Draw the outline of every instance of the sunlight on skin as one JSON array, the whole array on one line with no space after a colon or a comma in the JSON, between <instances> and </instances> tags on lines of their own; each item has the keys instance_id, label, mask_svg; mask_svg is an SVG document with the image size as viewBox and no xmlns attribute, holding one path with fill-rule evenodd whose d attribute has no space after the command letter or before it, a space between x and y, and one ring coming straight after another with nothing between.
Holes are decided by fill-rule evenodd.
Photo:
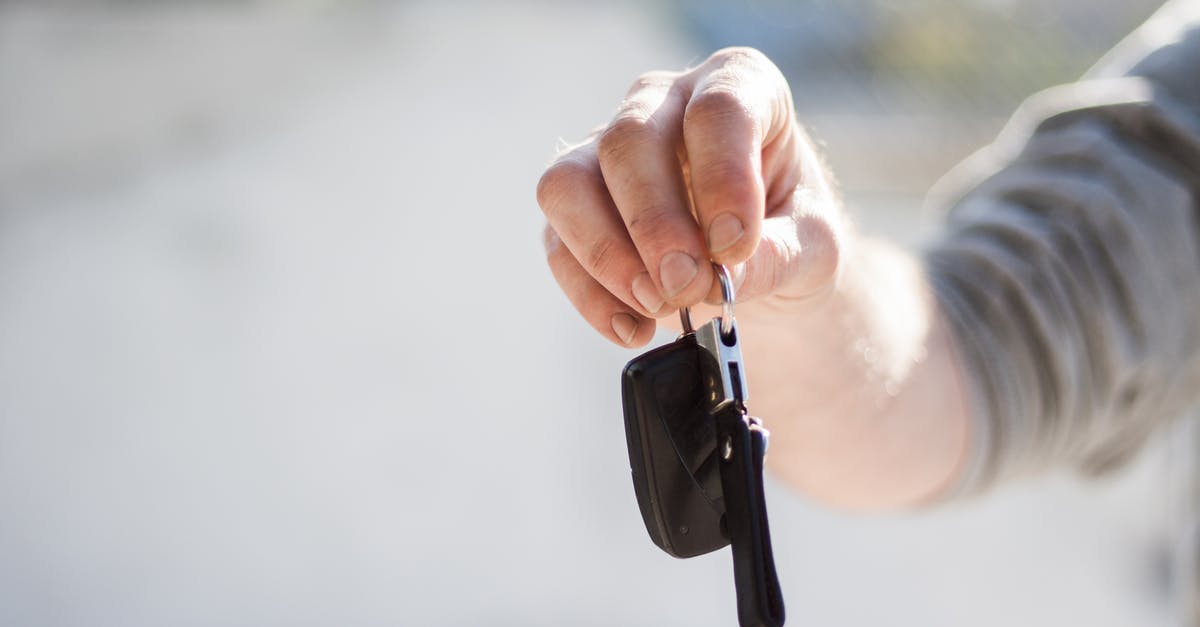
<instances>
[{"instance_id":1,"label":"sunlight on skin","mask_svg":"<svg viewBox=\"0 0 1200 627\"><path fill-rule=\"evenodd\" d=\"M716 316L719 291L708 258L731 267L740 302L737 309L752 396L751 407L775 433L770 464L777 474L802 491L827 503L859 509L893 508L926 502L954 483L966 448L967 412L948 337L916 257L882 242L856 237L821 159L795 118L789 87L774 65L757 51L736 48L719 51L698 67L682 73L650 72L635 81L612 122L577 145L565 145L538 184L538 200L547 217L547 258L560 286L594 328L619 345L644 346L651 340L658 319L678 330L677 308L696 304L694 320Z\"/></svg>"}]
</instances>

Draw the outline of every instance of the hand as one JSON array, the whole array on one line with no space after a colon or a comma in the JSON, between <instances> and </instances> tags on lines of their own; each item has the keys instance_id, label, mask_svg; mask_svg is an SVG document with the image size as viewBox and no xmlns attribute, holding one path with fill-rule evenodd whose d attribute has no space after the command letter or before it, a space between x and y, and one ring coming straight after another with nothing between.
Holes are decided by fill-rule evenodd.
<instances>
[{"instance_id":1,"label":"hand","mask_svg":"<svg viewBox=\"0 0 1200 627\"><path fill-rule=\"evenodd\" d=\"M652 339L657 319L702 301L716 302L720 295L709 259L731 267L739 300L738 317L789 312L833 285L844 240L840 207L824 167L794 116L791 93L780 71L760 52L745 47L720 50L696 68L681 72L650 72L635 80L612 121L557 157L540 179L536 196L548 222L543 239L553 276L579 312L600 334L624 346L640 346Z\"/></svg>"},{"instance_id":2,"label":"hand","mask_svg":"<svg viewBox=\"0 0 1200 627\"><path fill-rule=\"evenodd\" d=\"M720 295L709 259L731 266L737 288L739 336L757 414L767 418L773 435L770 468L788 483L827 503L860 508L878 508L925 502L951 485L960 470L967 446L968 412L950 340L918 258L876 238L851 239L827 173L794 116L790 91L778 68L754 49L734 48L717 52L698 67L684 72L652 72L637 79L610 123L558 156L538 182L538 200L548 220L544 241L553 275L579 312L602 335L627 347L649 342L659 317Z\"/></svg>"}]
</instances>

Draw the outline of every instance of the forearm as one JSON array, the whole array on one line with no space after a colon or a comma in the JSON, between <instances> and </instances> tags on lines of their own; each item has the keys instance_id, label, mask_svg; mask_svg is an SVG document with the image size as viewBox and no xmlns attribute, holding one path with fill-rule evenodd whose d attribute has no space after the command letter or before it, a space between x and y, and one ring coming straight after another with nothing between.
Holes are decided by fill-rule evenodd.
<instances>
[{"instance_id":1,"label":"forearm","mask_svg":"<svg viewBox=\"0 0 1200 627\"><path fill-rule=\"evenodd\" d=\"M916 504L928 500L953 483L967 451L969 414L948 326L944 324L918 257L878 240L862 239L845 243L837 279L828 290L802 301L768 300L739 317L754 412L765 418L773 436L768 464L775 474L800 490L826 503L858 509L884 509Z\"/></svg>"}]
</instances>

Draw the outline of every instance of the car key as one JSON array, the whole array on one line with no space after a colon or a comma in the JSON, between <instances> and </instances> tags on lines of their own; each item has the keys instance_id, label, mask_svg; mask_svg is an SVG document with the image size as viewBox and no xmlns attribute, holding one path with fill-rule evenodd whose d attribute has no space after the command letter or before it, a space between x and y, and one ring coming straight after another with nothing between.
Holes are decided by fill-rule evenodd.
<instances>
[{"instance_id":1,"label":"car key","mask_svg":"<svg viewBox=\"0 0 1200 627\"><path fill-rule=\"evenodd\" d=\"M643 354L628 363L621 377L627 441L635 492L645 526L655 544L674 557L693 557L732 544L739 624L771 626L784 624L784 609L771 549L762 481L762 463L768 435L759 420L747 415L745 403L748 396L733 311L734 293L727 269L715 265L721 283L724 314L693 330L688 309L680 310L683 333L676 341Z\"/></svg>"},{"instance_id":2,"label":"car key","mask_svg":"<svg viewBox=\"0 0 1200 627\"><path fill-rule=\"evenodd\" d=\"M672 556L685 558L704 554L728 545L729 539L722 525L724 507L716 446L716 422L709 418L701 369L702 348L697 344L694 332L687 330L676 341L652 350L632 360L623 370L622 387L627 443L636 498L648 533L655 544Z\"/></svg>"}]
</instances>

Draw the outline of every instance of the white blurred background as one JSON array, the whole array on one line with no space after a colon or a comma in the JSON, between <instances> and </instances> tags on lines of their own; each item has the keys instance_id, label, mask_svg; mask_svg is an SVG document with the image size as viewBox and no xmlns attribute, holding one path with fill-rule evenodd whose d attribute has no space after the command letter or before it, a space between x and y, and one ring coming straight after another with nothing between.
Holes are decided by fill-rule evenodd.
<instances>
[{"instance_id":1,"label":"white blurred background","mask_svg":"<svg viewBox=\"0 0 1200 627\"><path fill-rule=\"evenodd\" d=\"M0 626L444 625L728 625L736 622L729 553L679 561L662 554L647 539L630 486L617 377L630 352L608 345L576 316L544 267L533 187L558 138L575 139L608 118L632 78L649 69L682 67L729 43L760 45L792 76L798 108L826 149L864 228L916 243L937 219L919 209L922 195L941 172L989 139L1019 100L1035 89L1074 77L1153 9L1153 2L924 1L727 3L23 2L0 4ZM779 569L791 625L1041 625L1170 626L1174 499L1181 463L1165 433L1132 467L1102 483L1056 475L1002 489L986 498L918 514L863 518L824 510L774 482L767 487Z\"/></svg>"}]
</instances>

